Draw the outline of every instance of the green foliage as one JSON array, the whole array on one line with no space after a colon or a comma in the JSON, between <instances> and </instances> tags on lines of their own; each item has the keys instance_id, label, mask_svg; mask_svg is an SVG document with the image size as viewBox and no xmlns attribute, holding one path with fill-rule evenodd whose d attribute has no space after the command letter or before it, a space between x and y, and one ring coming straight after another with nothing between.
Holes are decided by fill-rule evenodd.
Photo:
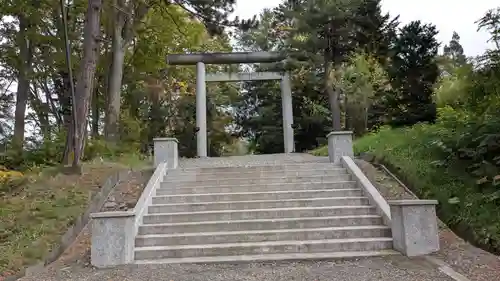
<instances>
[{"instance_id":1,"label":"green foliage","mask_svg":"<svg viewBox=\"0 0 500 281\"><path fill-rule=\"evenodd\" d=\"M452 36L452 38L449 44L444 46L444 56L448 58L453 62L455 67L463 66L466 62L466 55L465 57L463 48L459 42L460 38L461 37L457 34L459 33L454 32Z\"/></svg>"},{"instance_id":2,"label":"green foliage","mask_svg":"<svg viewBox=\"0 0 500 281\"><path fill-rule=\"evenodd\" d=\"M279 6L276 10L277 25L282 31L280 36L286 38L285 42L289 50L297 51L309 58L308 63L323 64L327 62L335 62L335 65L347 59L351 52L359 48L370 54L385 56L391 39L389 33L394 27L394 21L390 21L390 15L382 13L380 1L376 0L361 1L331 0L309 1L287 1Z\"/></svg>"},{"instance_id":3,"label":"green foliage","mask_svg":"<svg viewBox=\"0 0 500 281\"><path fill-rule=\"evenodd\" d=\"M418 124L411 127L395 129L384 127L357 140L354 147L356 153L370 153L389 166L422 198L434 198L439 200L439 212L441 219L457 230L468 239L495 253L500 252L500 113L500 60L498 60L498 50L489 50L481 59L482 63L474 67L465 62L456 33L440 60L442 73L439 83L436 87L435 98L438 106L436 123L432 124ZM406 115L418 113L416 108L424 111L423 106L427 103L430 83L435 74L433 47L428 50L419 54L409 50L419 44L408 44L420 36L409 36L420 33L430 46L436 46L433 37L432 27L424 27L414 24L407 29L408 34L398 39L400 44L405 37L407 41L403 46L411 46L398 61L393 61L391 76L402 75L391 84L401 86L395 90L407 90L400 93L399 99L388 99L395 106L407 106ZM500 17L496 17L494 12L490 11L479 23L490 30L498 30L500 26ZM420 106L410 109L411 98L419 100ZM312 153L323 155L327 154L327 148L320 148ZM425 97L410 89L412 85L423 93L427 93ZM495 41L495 31L491 39ZM401 98L406 92L407 98Z\"/></svg>"},{"instance_id":4,"label":"green foliage","mask_svg":"<svg viewBox=\"0 0 500 281\"><path fill-rule=\"evenodd\" d=\"M179 0L174 2L194 16L198 17L205 25L208 31L212 34L222 34L224 31L224 27L231 26L240 28L244 30L255 26L258 23L253 19L242 20L238 18L231 20L228 19L229 15L234 11L235 0L212 0L208 2L205 0Z\"/></svg>"},{"instance_id":5,"label":"green foliage","mask_svg":"<svg viewBox=\"0 0 500 281\"><path fill-rule=\"evenodd\" d=\"M486 194L490 191L500 194L499 184L500 176L500 133L500 115L497 111L480 115L476 115L472 113L464 111L454 110L450 108L445 108L440 111L439 133L437 137L436 143L441 149L444 154L443 160L438 164L443 165L451 165L456 162L458 162L467 167L467 171L476 178ZM497 101L496 106L500 105Z\"/></svg>"},{"instance_id":6,"label":"green foliage","mask_svg":"<svg viewBox=\"0 0 500 281\"><path fill-rule=\"evenodd\" d=\"M391 63L388 68L392 89L384 102L386 110L390 118L389 123L394 126L398 126L411 125L420 122L433 122L436 118L436 108L433 98L433 88L439 74L439 70L435 59L439 44L435 37L437 33L436 26L429 24L423 24L419 21L414 21L404 26L400 31L392 49Z\"/></svg>"},{"instance_id":7,"label":"green foliage","mask_svg":"<svg viewBox=\"0 0 500 281\"><path fill-rule=\"evenodd\" d=\"M496 193L486 192L476 181L476 177L466 172L465 166L458 162L448 166L438 165L441 161L441 150L436 142L446 132L441 125L415 125L414 127L395 129L383 128L377 133L373 133L361 138L355 142L355 153L370 153L389 166L422 198L430 198L439 200L438 210L441 219L450 226L454 228L468 228L471 232L466 234L468 239L483 246L489 250L496 252L500 252L500 206L496 200ZM449 115L446 122L452 122Z\"/></svg>"},{"instance_id":8,"label":"green foliage","mask_svg":"<svg viewBox=\"0 0 500 281\"><path fill-rule=\"evenodd\" d=\"M487 11L483 17L479 20L477 22L479 29L487 30L490 34L490 42L494 43L496 48L496 51L500 50L500 7L495 8L497 9L491 9Z\"/></svg>"},{"instance_id":9,"label":"green foliage","mask_svg":"<svg viewBox=\"0 0 500 281\"><path fill-rule=\"evenodd\" d=\"M296 151L305 151L324 143L326 134L331 130L333 118L331 114L328 93L324 87L325 79L329 79L330 72L325 65L333 63L339 65L350 60L351 53L358 49L365 51L369 56L373 55L377 60L386 54L391 36L387 36L394 27L389 19L389 15L383 15L380 9L380 1L359 1L324 0L320 1L286 1L273 11L269 10L262 12L259 27L238 35L240 47L244 50L259 51L277 51L287 53L291 58L284 63L260 65L256 70L267 71L289 71L292 77L293 109L295 131ZM252 144L254 151L261 153L283 152L281 105L280 91L276 83L253 82L244 84L245 91L235 105L236 119L241 136L248 138ZM362 89L365 94L367 89Z\"/></svg>"},{"instance_id":10,"label":"green foliage","mask_svg":"<svg viewBox=\"0 0 500 281\"><path fill-rule=\"evenodd\" d=\"M0 165L12 170L23 171L59 165L63 155L66 137L64 132L56 134L52 139L45 139L39 140L33 139L21 154L15 150L7 148L7 152L0 160ZM89 139L84 148L84 161L89 161L95 158L100 157L111 159L127 154L134 154L140 152L139 123L133 120L123 120L120 127L126 134L129 138L124 138L120 145L112 145L99 138L95 139Z\"/></svg>"},{"instance_id":11,"label":"green foliage","mask_svg":"<svg viewBox=\"0 0 500 281\"><path fill-rule=\"evenodd\" d=\"M346 118L346 128L353 130L356 135L363 135L368 128L368 109L372 106L375 93L380 92L385 92L390 89L389 81L385 69L379 64L377 60L363 53L356 53L351 55L349 61L345 63L334 72L332 79L336 87L340 89L344 96L344 103Z\"/></svg>"},{"instance_id":12,"label":"green foliage","mask_svg":"<svg viewBox=\"0 0 500 281\"><path fill-rule=\"evenodd\" d=\"M438 110L438 119L434 125L416 125L410 128L393 129L383 128L378 132L365 136L356 142L355 149L357 153L370 152L393 168L398 168L399 175L423 198L437 198L440 203L439 209L441 218L451 226L461 230L469 229L468 233L462 233L470 240L493 252L500 253L500 133L500 113L497 109L500 105L500 95L499 64L489 64L473 71L468 69L469 73L463 76L461 87L450 87L446 90L457 96L456 102L449 102ZM441 90L448 84L441 84Z\"/></svg>"},{"instance_id":13,"label":"green foliage","mask_svg":"<svg viewBox=\"0 0 500 281\"><path fill-rule=\"evenodd\" d=\"M440 76L435 86L434 93L434 99L438 108L446 106L450 106L454 108L461 108L466 104L469 94L471 80L474 72L472 64L468 62L463 52L463 49L459 42L459 37L455 31L449 45L445 45L443 55L437 57L438 65L441 71Z\"/></svg>"},{"instance_id":14,"label":"green foliage","mask_svg":"<svg viewBox=\"0 0 500 281\"><path fill-rule=\"evenodd\" d=\"M188 11L179 5L168 5L154 1L141 23L134 26L134 42L126 49L122 95L122 103L119 124L120 141L113 145L105 143L102 137L102 119L107 100L106 83L109 74L110 52L109 41L103 40L95 84L96 90L93 97L91 126L93 130L86 143L82 160L90 160L96 157L115 158L128 153L149 153L153 138L166 135L185 140L186 149L180 154L194 156L196 152L195 139L193 135L195 110L187 105L194 104L194 91L195 75L193 67L175 67L167 65L165 58L169 53L230 51L229 38L224 33L211 37L205 25L244 24L249 22L223 20L235 1L216 1L211 5L197 1L185 1L180 4L190 5ZM28 128L33 128L32 135L26 137L24 152L14 152L8 145L0 163L12 169L26 170L39 166L52 166L60 163L64 149L67 127L71 119L71 98L69 94L69 78L65 68L64 45L60 17L59 1L34 1L41 3L40 16L33 20L29 35L33 42L39 43L40 50L33 59L36 66L31 82L34 90L28 101L33 112L27 115ZM6 88L19 68L14 55L19 47L15 36L15 26L2 20L0 31L7 36L0 46L3 51L0 57L2 93L2 107L0 111L0 135L8 142L11 136L13 96ZM217 132L211 136L211 156L220 155L225 145L232 142L231 133L223 129L232 121L222 109L232 103L233 89L226 87L209 87L209 91L215 103L209 122L212 131ZM82 20L86 9L86 2L69 3L69 30L72 43L71 58L76 72L81 51ZM110 36L107 24L110 5L105 5L103 16L104 36ZM4 15L14 15L21 10L9 4L2 6ZM176 100L171 96L176 86L182 84L181 97ZM192 12L203 19L203 23L191 17ZM217 71L223 67L210 67L208 71ZM22 1L24 5L31 6L30 1ZM27 8L23 10L30 14L34 11ZM188 125L180 120L189 120Z\"/></svg>"},{"instance_id":15,"label":"green foliage","mask_svg":"<svg viewBox=\"0 0 500 281\"><path fill-rule=\"evenodd\" d=\"M438 211L441 219L469 240L495 253L500 252L500 133L500 113L497 109L500 105L500 64L495 51L490 51L482 58L488 62L473 69L470 65L465 64L449 67L446 75L442 77L436 91L436 98L438 102L437 119L434 124L418 124L411 127L395 129L384 127L355 141L355 153L370 153L391 168L422 198L433 198L439 201ZM327 148L323 147L311 152L317 155L327 155Z\"/></svg>"},{"instance_id":16,"label":"green foliage","mask_svg":"<svg viewBox=\"0 0 500 281\"><path fill-rule=\"evenodd\" d=\"M473 74L472 69L472 65L467 64L453 69L451 73L443 74L441 76L436 84L434 92L435 101L438 108L441 107L450 106L456 108L462 107L467 101L469 94L470 84L471 75Z\"/></svg>"},{"instance_id":17,"label":"green foliage","mask_svg":"<svg viewBox=\"0 0 500 281\"><path fill-rule=\"evenodd\" d=\"M242 94L235 110L236 120L240 130L240 135L249 139L253 146L253 150L258 153L280 153L284 151L282 120L282 104L279 83L275 82L253 82L245 84L247 92ZM295 145L296 151L305 151L324 143L324 139L329 130L331 122L327 117L329 112L326 100L321 98L321 93L310 84L304 84L303 81L298 75L292 82L294 95L292 95L293 112L295 128Z\"/></svg>"}]
</instances>

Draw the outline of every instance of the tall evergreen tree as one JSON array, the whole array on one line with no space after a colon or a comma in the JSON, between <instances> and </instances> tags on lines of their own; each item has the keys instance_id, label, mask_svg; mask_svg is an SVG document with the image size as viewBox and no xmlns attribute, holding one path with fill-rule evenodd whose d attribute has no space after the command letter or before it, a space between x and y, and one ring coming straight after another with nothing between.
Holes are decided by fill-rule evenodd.
<instances>
[{"instance_id":1,"label":"tall evergreen tree","mask_svg":"<svg viewBox=\"0 0 500 281\"><path fill-rule=\"evenodd\" d=\"M281 92L277 81L251 81L243 84L243 90L237 103L233 104L236 123L239 130L239 135L246 138L250 141L253 151L259 153L279 153L284 151L282 123ZM292 98L294 122L295 147L296 151L302 151L309 150L324 143L324 137L331 129L331 121L329 117L328 101L324 95L316 75L300 67L290 68L292 83ZM247 32L242 32L238 34L240 49L254 51L283 51L286 37L281 35L289 35L282 31L287 26L283 23L290 22L290 18L286 18L277 25L279 14L267 9L260 15L259 26ZM282 71L284 66L280 63L275 64L261 64L254 69L261 71Z\"/></svg>"},{"instance_id":2,"label":"tall evergreen tree","mask_svg":"<svg viewBox=\"0 0 500 281\"><path fill-rule=\"evenodd\" d=\"M433 87L439 75L439 70L436 61L436 57L439 45L435 37L438 32L433 24L423 24L419 21L414 21L401 28L392 50L391 65L388 70L391 82L392 90L386 101L386 109L390 119L389 123L394 126L412 125L421 122L433 122L436 118L436 108L433 98Z\"/></svg>"},{"instance_id":3,"label":"tall evergreen tree","mask_svg":"<svg viewBox=\"0 0 500 281\"><path fill-rule=\"evenodd\" d=\"M381 9L381 0L367 0L356 10L355 21L357 26L358 26L356 34L356 43L358 48L362 49L365 53L377 58L380 62L385 63L390 53L390 47L396 37L399 16L392 18L389 13L384 14Z\"/></svg>"},{"instance_id":4,"label":"tall evergreen tree","mask_svg":"<svg viewBox=\"0 0 500 281\"><path fill-rule=\"evenodd\" d=\"M457 32L453 32L452 38L448 45L444 45L444 56L452 60L453 64L456 66L460 66L465 64L466 62L466 57L464 54L464 50L462 46L459 41L460 37Z\"/></svg>"},{"instance_id":5,"label":"tall evergreen tree","mask_svg":"<svg viewBox=\"0 0 500 281\"><path fill-rule=\"evenodd\" d=\"M388 50L390 36L385 33L385 29L390 30L390 25L394 26L395 20L389 21L389 15L382 15L380 7L380 0L358 0L354 1L340 0L303 0L299 1L287 1L277 9L279 26L288 32L286 43L287 50L298 54L303 58L308 58L307 67L318 76L323 85L323 91L328 98L332 115L332 126L334 130L342 129L340 97L341 93L332 76L335 69L348 60L349 55L358 49L364 49L369 53L375 53L382 57Z\"/></svg>"}]
</instances>

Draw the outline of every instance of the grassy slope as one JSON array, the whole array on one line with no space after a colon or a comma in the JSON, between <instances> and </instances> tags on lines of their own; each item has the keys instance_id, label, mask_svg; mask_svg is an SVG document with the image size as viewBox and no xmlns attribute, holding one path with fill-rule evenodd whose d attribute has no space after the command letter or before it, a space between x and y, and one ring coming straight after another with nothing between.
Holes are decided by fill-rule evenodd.
<instances>
[{"instance_id":1,"label":"grassy slope","mask_svg":"<svg viewBox=\"0 0 500 281\"><path fill-rule=\"evenodd\" d=\"M433 139L432 134L433 127L428 125L419 126L408 129L385 129L376 134L371 134L356 140L354 147L355 153L369 152L386 164L422 198L428 198L437 199L440 203L438 207L440 218L453 228L457 229L465 236L491 251L500 252L500 206L493 201L484 196L473 178L466 173L463 167L458 166L453 168L437 167L432 162L439 159L439 152L433 149L430 143ZM327 155L327 149L323 147L311 152L317 155Z\"/></svg>"},{"instance_id":2,"label":"grassy slope","mask_svg":"<svg viewBox=\"0 0 500 281\"><path fill-rule=\"evenodd\" d=\"M8 275L16 273L22 268L44 258L60 237L73 222L86 208L91 196L100 189L100 184L117 171L133 166L139 166L145 164L133 156L113 162L103 162L99 161L84 164L82 175L65 175L61 174L51 175L47 171L34 175L29 175L29 182L11 194L4 196L0 199L0 281L3 275Z\"/></svg>"}]
</instances>

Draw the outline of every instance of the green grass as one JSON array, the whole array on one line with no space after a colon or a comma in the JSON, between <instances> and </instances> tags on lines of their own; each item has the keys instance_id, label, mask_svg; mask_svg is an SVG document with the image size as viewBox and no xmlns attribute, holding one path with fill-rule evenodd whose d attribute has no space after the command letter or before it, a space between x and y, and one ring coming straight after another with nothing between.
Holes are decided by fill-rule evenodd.
<instances>
[{"instance_id":1,"label":"green grass","mask_svg":"<svg viewBox=\"0 0 500 281\"><path fill-rule=\"evenodd\" d=\"M326 144L325 146L324 146L317 148L310 152L312 154L316 156L328 156L328 148Z\"/></svg>"},{"instance_id":2,"label":"green grass","mask_svg":"<svg viewBox=\"0 0 500 281\"><path fill-rule=\"evenodd\" d=\"M441 219L464 237L493 252L500 253L500 207L496 202L485 195L477 184L475 179L465 171L464 166L457 163L451 167L440 167L434 164L441 159L441 154L432 144L435 139L437 127L430 125L417 125L411 128L395 129L383 129L378 133L370 134L356 140L354 144L355 154L364 153L370 153L396 173L420 198L435 199L439 201L438 211ZM313 151L312 154L326 156L328 151L324 146Z\"/></svg>"},{"instance_id":3,"label":"green grass","mask_svg":"<svg viewBox=\"0 0 500 281\"><path fill-rule=\"evenodd\" d=\"M104 160L97 160L83 164L83 175L66 175L44 170L37 173L27 175L28 182L12 193L4 195L0 200L0 281L3 274L10 275L19 272L25 267L43 259L59 240L61 236L74 221L86 208L92 196L100 189L100 185L110 176L120 170L131 167L141 167L148 163L145 159L140 159L135 156L124 156L111 162Z\"/></svg>"}]
</instances>

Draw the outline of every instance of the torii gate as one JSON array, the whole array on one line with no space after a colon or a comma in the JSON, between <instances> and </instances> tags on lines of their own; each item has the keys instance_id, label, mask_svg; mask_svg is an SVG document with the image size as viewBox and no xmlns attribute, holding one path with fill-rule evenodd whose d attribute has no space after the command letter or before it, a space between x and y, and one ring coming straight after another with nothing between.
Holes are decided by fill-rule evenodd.
<instances>
[{"instance_id":1,"label":"torii gate","mask_svg":"<svg viewBox=\"0 0 500 281\"><path fill-rule=\"evenodd\" d=\"M286 59L282 54L273 52L236 52L232 53L204 53L182 54L173 54L167 56L167 63L171 65L196 65L196 114L197 136L197 155L200 157L207 157L207 130L206 82L234 81L273 80L281 80L282 107L283 123L284 147L285 153L291 153L295 151L293 125L293 114L291 90L290 78L288 73L270 72L238 73L228 73L206 74L205 68L205 64L224 64L278 62Z\"/></svg>"}]
</instances>

